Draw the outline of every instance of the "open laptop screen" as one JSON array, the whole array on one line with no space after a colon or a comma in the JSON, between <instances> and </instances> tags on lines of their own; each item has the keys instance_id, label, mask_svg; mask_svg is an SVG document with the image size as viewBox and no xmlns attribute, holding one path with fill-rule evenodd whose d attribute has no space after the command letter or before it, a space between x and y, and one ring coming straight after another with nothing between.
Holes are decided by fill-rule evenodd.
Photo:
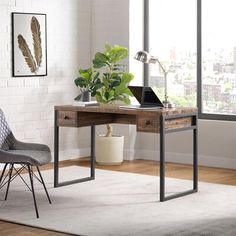
<instances>
[{"instance_id":1,"label":"open laptop screen","mask_svg":"<svg viewBox=\"0 0 236 236\"><path fill-rule=\"evenodd\" d=\"M131 91L140 104L141 107L164 107L164 106L160 100L152 89L151 87L137 86L128 86Z\"/></svg>"}]
</instances>

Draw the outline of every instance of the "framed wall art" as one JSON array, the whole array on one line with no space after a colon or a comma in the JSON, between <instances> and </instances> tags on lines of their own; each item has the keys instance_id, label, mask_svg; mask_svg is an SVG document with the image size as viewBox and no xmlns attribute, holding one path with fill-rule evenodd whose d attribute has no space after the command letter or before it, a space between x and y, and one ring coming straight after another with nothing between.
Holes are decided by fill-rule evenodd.
<instances>
[{"instance_id":1,"label":"framed wall art","mask_svg":"<svg viewBox=\"0 0 236 236\"><path fill-rule=\"evenodd\" d=\"M12 15L12 68L12 72L13 77L38 76L47 76L47 63L46 26L46 14L30 13L21 13L13 12Z\"/></svg>"}]
</instances>

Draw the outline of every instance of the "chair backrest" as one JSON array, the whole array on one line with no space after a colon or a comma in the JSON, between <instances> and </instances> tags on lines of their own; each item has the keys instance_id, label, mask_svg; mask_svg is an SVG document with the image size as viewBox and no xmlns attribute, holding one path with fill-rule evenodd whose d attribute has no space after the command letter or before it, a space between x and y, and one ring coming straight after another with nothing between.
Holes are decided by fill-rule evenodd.
<instances>
[{"instance_id":1,"label":"chair backrest","mask_svg":"<svg viewBox=\"0 0 236 236\"><path fill-rule=\"evenodd\" d=\"M3 150L8 150L12 147L15 142L16 139L15 138L5 118L3 111L0 108L0 149Z\"/></svg>"}]
</instances>

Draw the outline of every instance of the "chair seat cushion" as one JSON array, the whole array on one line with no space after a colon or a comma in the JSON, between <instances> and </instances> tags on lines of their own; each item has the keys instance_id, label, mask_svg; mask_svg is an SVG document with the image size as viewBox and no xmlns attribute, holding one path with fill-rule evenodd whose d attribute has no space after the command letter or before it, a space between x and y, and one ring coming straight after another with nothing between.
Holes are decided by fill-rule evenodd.
<instances>
[{"instance_id":1,"label":"chair seat cushion","mask_svg":"<svg viewBox=\"0 0 236 236\"><path fill-rule=\"evenodd\" d=\"M29 150L8 150L7 152L14 155L15 156L14 160L11 160L11 162L18 163L25 163L37 166L40 166L49 163L51 160L51 153L47 151ZM8 161L9 163L9 160Z\"/></svg>"}]
</instances>

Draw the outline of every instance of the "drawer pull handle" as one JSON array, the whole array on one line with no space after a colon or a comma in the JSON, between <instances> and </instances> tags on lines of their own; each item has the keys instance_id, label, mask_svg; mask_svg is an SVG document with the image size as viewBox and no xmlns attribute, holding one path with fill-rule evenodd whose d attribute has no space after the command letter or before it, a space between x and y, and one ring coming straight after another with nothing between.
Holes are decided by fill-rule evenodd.
<instances>
[{"instance_id":1,"label":"drawer pull handle","mask_svg":"<svg viewBox=\"0 0 236 236\"><path fill-rule=\"evenodd\" d=\"M148 119L145 123L146 125L150 125L151 123L150 119L149 121Z\"/></svg>"},{"instance_id":2,"label":"drawer pull handle","mask_svg":"<svg viewBox=\"0 0 236 236\"><path fill-rule=\"evenodd\" d=\"M65 120L69 120L71 118L69 116L65 115L64 118Z\"/></svg>"}]
</instances>

